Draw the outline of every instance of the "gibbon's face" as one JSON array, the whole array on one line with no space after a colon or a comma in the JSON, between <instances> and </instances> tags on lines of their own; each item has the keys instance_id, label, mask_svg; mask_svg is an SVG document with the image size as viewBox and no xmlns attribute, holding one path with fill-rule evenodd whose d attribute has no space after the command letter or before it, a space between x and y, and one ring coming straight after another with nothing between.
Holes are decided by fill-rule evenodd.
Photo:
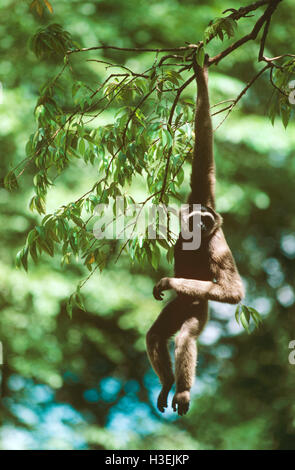
<instances>
[{"instance_id":1,"label":"gibbon's face","mask_svg":"<svg viewBox=\"0 0 295 470\"><path fill-rule=\"evenodd\" d=\"M202 237L208 237L213 234L214 231L221 226L222 222L221 216L215 212L212 208L201 205L201 211L195 211L189 214L189 219L190 231L196 226L201 227L201 233Z\"/></svg>"},{"instance_id":2,"label":"gibbon's face","mask_svg":"<svg viewBox=\"0 0 295 470\"><path fill-rule=\"evenodd\" d=\"M202 205L201 212L201 219L200 224L202 235L207 236L209 236L212 232L216 225L216 219L213 213L207 208L203 206Z\"/></svg>"}]
</instances>

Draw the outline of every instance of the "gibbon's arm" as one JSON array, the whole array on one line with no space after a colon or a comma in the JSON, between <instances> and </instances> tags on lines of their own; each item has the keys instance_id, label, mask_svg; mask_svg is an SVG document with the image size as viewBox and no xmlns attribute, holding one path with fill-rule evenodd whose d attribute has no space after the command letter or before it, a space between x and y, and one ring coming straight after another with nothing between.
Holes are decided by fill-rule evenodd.
<instances>
[{"instance_id":1,"label":"gibbon's arm","mask_svg":"<svg viewBox=\"0 0 295 470\"><path fill-rule=\"evenodd\" d=\"M215 208L215 169L213 147L213 132L211 118L208 85L208 71L206 63L208 59L206 55L205 64L203 68L199 66L194 58L193 63L197 86L197 95L195 119L195 140L193 153L193 157L191 181L191 192L188 203L194 203Z\"/></svg>"},{"instance_id":2,"label":"gibbon's arm","mask_svg":"<svg viewBox=\"0 0 295 470\"><path fill-rule=\"evenodd\" d=\"M205 281L181 278L162 278L154 289L154 297L158 300L162 300L162 292L166 290L173 289L178 294L187 296L194 300L210 300L233 304L239 303L244 296L244 288L233 257L231 252L227 244L221 242L222 246L218 247L212 254L211 261L211 269L214 276L214 281Z\"/></svg>"},{"instance_id":3,"label":"gibbon's arm","mask_svg":"<svg viewBox=\"0 0 295 470\"><path fill-rule=\"evenodd\" d=\"M215 282L211 281L203 281L191 279L179 278L162 278L154 289L154 297L158 300L162 300L162 292L166 290L173 289L178 294L184 295L189 297L193 300L209 300L233 304L236 304L240 302L244 296L244 288L240 277L234 265L227 268L227 270L219 268L219 272ZM230 254L228 253L226 263L229 265Z\"/></svg>"}]
</instances>

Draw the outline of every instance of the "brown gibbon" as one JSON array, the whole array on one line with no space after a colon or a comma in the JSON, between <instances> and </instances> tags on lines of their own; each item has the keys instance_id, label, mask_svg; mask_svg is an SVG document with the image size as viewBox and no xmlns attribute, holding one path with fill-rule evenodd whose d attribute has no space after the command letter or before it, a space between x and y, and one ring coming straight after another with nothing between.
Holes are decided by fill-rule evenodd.
<instances>
[{"instance_id":1,"label":"brown gibbon","mask_svg":"<svg viewBox=\"0 0 295 470\"><path fill-rule=\"evenodd\" d=\"M211 119L208 86L208 56L206 56L204 67L199 67L194 57L193 64L197 85L197 94L195 118L195 137L191 181L191 192L188 200L189 216L193 216L192 208L193 204L200 204L200 213L201 243L199 248L191 250L183 249L184 240L181 232L174 248L175 277L166 277L161 279L154 288L153 294L156 300L163 300L163 291L173 289L178 296L166 305L148 332L146 338L148 355L152 366L159 378L162 386L157 403L158 409L163 413L167 405L168 394L175 380L176 389L171 406L180 415L187 414L190 402L190 390L194 382L197 357L197 347L196 340L202 331L208 319L208 300L234 304L239 303L244 295L243 285L232 254L221 228L222 218L215 210L215 167L213 151L213 132ZM171 360L168 349L168 339L179 331L175 339L175 377L173 372Z\"/></svg>"}]
</instances>

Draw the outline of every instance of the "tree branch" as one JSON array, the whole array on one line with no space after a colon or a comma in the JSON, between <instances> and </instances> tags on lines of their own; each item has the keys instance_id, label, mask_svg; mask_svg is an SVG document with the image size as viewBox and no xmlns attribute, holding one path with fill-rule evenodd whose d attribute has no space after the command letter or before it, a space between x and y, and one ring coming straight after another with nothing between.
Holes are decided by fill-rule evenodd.
<instances>
[{"instance_id":1,"label":"tree branch","mask_svg":"<svg viewBox=\"0 0 295 470\"><path fill-rule=\"evenodd\" d=\"M269 22L271 17L278 5L282 0L271 0L268 2L268 6L262 16L258 20L250 33L241 38L226 49L218 54L214 57L209 59L208 65L210 66L214 64L218 64L220 60L221 60L238 48L250 40L255 40L262 27L265 22ZM266 32L267 35L267 29Z\"/></svg>"},{"instance_id":2,"label":"tree branch","mask_svg":"<svg viewBox=\"0 0 295 470\"><path fill-rule=\"evenodd\" d=\"M76 49L67 51L66 54L69 55L75 53L90 51L95 50L109 50L107 49L129 52L141 52L139 53L148 52L153 52L157 53L166 52L176 52L192 50L198 49L199 45L197 44L190 44L186 46L182 46L174 48L137 48L139 47L128 48L120 47L109 45L93 46L95 47Z\"/></svg>"}]
</instances>

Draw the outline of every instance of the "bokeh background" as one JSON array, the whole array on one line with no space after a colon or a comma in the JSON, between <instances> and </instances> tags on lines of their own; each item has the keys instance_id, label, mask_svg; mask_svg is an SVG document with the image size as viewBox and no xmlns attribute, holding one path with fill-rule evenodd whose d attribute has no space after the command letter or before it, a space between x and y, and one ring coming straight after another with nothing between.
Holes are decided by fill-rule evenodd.
<instances>
[{"instance_id":1,"label":"bokeh background","mask_svg":"<svg viewBox=\"0 0 295 470\"><path fill-rule=\"evenodd\" d=\"M3 346L2 380L0 418L0 449L295 449L295 366L289 363L289 342L295 338L294 279L295 237L295 197L294 120L284 129L278 119L273 127L266 114L273 90L266 74L255 84L215 134L218 178L218 208L223 214L226 234L247 288L246 304L254 306L264 318L261 327L248 335L234 320L234 306L211 303L211 321L200 338L198 377L193 389L192 407L187 417L179 418L169 410L162 416L155 407L159 384L146 358L144 336L161 307L152 297L152 288L155 281L173 270L162 258L159 274L149 266L132 265L129 259L123 256L115 263L119 248L115 245L113 259L102 274L95 274L84 287L87 311L74 310L72 320L65 311L66 300L86 273L80 262L61 268L59 259L46 257L36 266L31 265L28 274L15 268L15 255L24 242L27 233L40 218L27 208L32 193L32 173L30 169L22 176L20 189L14 194L0 188L1 223L0 228L0 340ZM248 2L177 0L52 0L53 16L46 10L41 18L23 0L1 0L0 45L0 77L4 92L0 110L1 177L23 158L26 141L35 126L33 112L40 87L50 74L56 73L59 63L38 61L29 48L28 41L37 28L51 22L60 23L84 47L96 46L99 41L123 47L172 47L199 40L208 22L227 8L242 6ZM211 103L235 97L261 66L256 63L258 45L253 42L231 55L210 73ZM271 56L294 51L295 6L292 0L284 0L275 15L268 38L267 55ZM94 171L78 160L50 192L48 202L49 212L89 187L89 173ZM151 59L149 55L131 53L127 59L129 64L143 70ZM84 61L78 69L81 79L98 74L93 65ZM253 18L239 22L239 34L245 33ZM116 52L108 51L105 57L118 61L125 60ZM187 92L187 97L194 98L195 90L193 85ZM224 47L217 40L212 50ZM184 192L190 178L187 171Z\"/></svg>"}]
</instances>

